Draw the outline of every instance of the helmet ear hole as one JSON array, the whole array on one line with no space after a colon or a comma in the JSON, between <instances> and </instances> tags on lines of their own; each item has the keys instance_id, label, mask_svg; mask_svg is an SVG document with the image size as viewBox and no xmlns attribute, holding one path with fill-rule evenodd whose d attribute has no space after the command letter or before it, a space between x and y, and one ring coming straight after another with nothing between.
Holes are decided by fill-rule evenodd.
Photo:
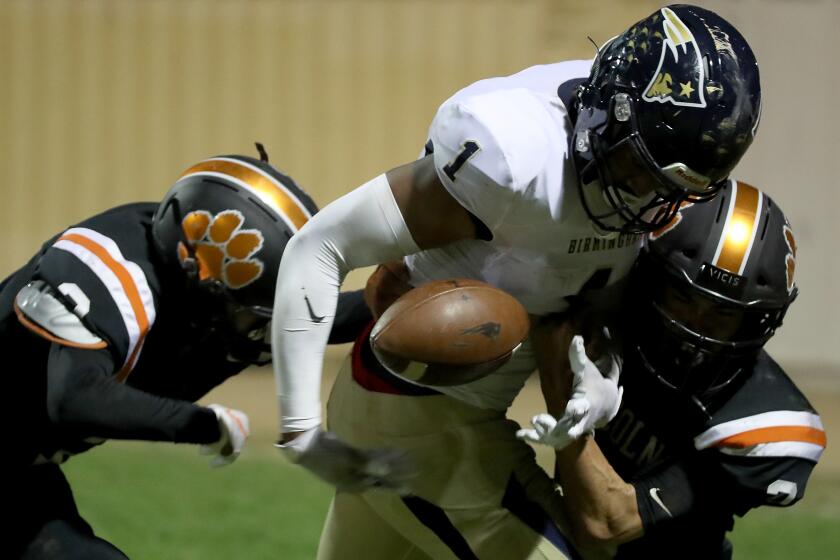
<instances>
[{"instance_id":1,"label":"helmet ear hole","mask_svg":"<svg viewBox=\"0 0 840 560\"><path fill-rule=\"evenodd\" d=\"M757 285L760 286L765 286L767 285L767 281L765 277L763 275L759 275L756 280Z\"/></svg>"},{"instance_id":2,"label":"helmet ear hole","mask_svg":"<svg viewBox=\"0 0 840 560\"><path fill-rule=\"evenodd\" d=\"M681 251L683 255L689 259L693 260L697 255L698 253L696 248L683 248Z\"/></svg>"}]
</instances>

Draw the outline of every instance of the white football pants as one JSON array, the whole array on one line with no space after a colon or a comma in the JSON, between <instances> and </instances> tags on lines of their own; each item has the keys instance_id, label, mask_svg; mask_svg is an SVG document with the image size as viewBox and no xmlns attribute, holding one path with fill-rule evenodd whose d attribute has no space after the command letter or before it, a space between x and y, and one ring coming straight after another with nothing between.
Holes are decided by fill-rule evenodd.
<instances>
[{"instance_id":1,"label":"white football pants","mask_svg":"<svg viewBox=\"0 0 840 560\"><path fill-rule=\"evenodd\" d=\"M503 412L476 408L444 395L407 396L366 390L353 379L349 357L340 371L327 406L328 428L348 443L360 447L387 447L405 450L420 470L409 497L378 489L360 494L338 493L334 496L320 541L318 559L459 560L573 559L572 546L559 528L562 523L560 496L552 479L537 465L532 448L514 437L519 425L505 418Z\"/></svg>"}]
</instances>

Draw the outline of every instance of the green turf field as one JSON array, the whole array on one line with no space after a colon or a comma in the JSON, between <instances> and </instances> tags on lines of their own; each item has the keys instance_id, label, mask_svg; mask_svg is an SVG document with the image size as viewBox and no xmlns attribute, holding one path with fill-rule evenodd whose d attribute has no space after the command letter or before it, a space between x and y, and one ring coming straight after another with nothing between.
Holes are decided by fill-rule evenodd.
<instances>
[{"instance_id":1,"label":"green turf field","mask_svg":"<svg viewBox=\"0 0 840 560\"><path fill-rule=\"evenodd\" d=\"M289 466L271 452L251 449L233 466L211 470L192 447L142 443L111 442L68 462L64 468L73 486L81 512L101 536L110 540L135 559L258 559L289 560L314 558L321 522L329 502L330 490L300 470ZM840 550L840 505L832 499L840 494L840 481L815 477L805 500L792 509L758 511L737 523L734 539L737 560L770 560L774 559L825 560L837 558Z\"/></svg>"}]
</instances>

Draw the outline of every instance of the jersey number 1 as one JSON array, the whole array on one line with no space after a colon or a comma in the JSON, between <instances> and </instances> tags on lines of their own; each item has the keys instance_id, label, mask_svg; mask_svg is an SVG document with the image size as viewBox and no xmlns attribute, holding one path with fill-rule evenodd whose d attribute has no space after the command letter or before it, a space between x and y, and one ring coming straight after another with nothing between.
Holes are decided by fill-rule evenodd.
<instances>
[{"instance_id":1,"label":"jersey number 1","mask_svg":"<svg viewBox=\"0 0 840 560\"><path fill-rule=\"evenodd\" d=\"M480 147L476 141L469 140L464 142L462 150L454 160L442 168L444 172L453 182L455 179L455 175L462 166L480 150Z\"/></svg>"}]
</instances>

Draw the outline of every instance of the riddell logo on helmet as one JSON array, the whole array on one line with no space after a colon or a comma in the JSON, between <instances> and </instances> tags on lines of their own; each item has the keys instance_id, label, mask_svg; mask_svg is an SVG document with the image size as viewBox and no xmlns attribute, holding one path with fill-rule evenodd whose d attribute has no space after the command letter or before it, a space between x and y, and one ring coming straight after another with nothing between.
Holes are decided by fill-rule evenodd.
<instances>
[{"instance_id":1,"label":"riddell logo on helmet","mask_svg":"<svg viewBox=\"0 0 840 560\"><path fill-rule=\"evenodd\" d=\"M662 168L662 172L668 177L682 187L697 192L702 192L708 186L710 182L708 178L694 171L684 164L679 162L675 162Z\"/></svg>"},{"instance_id":2,"label":"riddell logo on helmet","mask_svg":"<svg viewBox=\"0 0 840 560\"><path fill-rule=\"evenodd\" d=\"M683 179L693 184L701 187L705 187L706 181L685 172L685 170L681 168L675 168L674 173Z\"/></svg>"},{"instance_id":3,"label":"riddell logo on helmet","mask_svg":"<svg viewBox=\"0 0 840 560\"><path fill-rule=\"evenodd\" d=\"M200 210L191 212L182 220L182 228L187 239L192 245L198 263L200 280L215 279L232 289L243 288L258 279L263 274L264 266L262 261L253 257L264 245L264 235L257 229L241 229L244 219L242 213L237 210L224 210L214 216L208 211ZM178 242L178 256L182 263L189 257L189 252L182 242Z\"/></svg>"}]
</instances>

